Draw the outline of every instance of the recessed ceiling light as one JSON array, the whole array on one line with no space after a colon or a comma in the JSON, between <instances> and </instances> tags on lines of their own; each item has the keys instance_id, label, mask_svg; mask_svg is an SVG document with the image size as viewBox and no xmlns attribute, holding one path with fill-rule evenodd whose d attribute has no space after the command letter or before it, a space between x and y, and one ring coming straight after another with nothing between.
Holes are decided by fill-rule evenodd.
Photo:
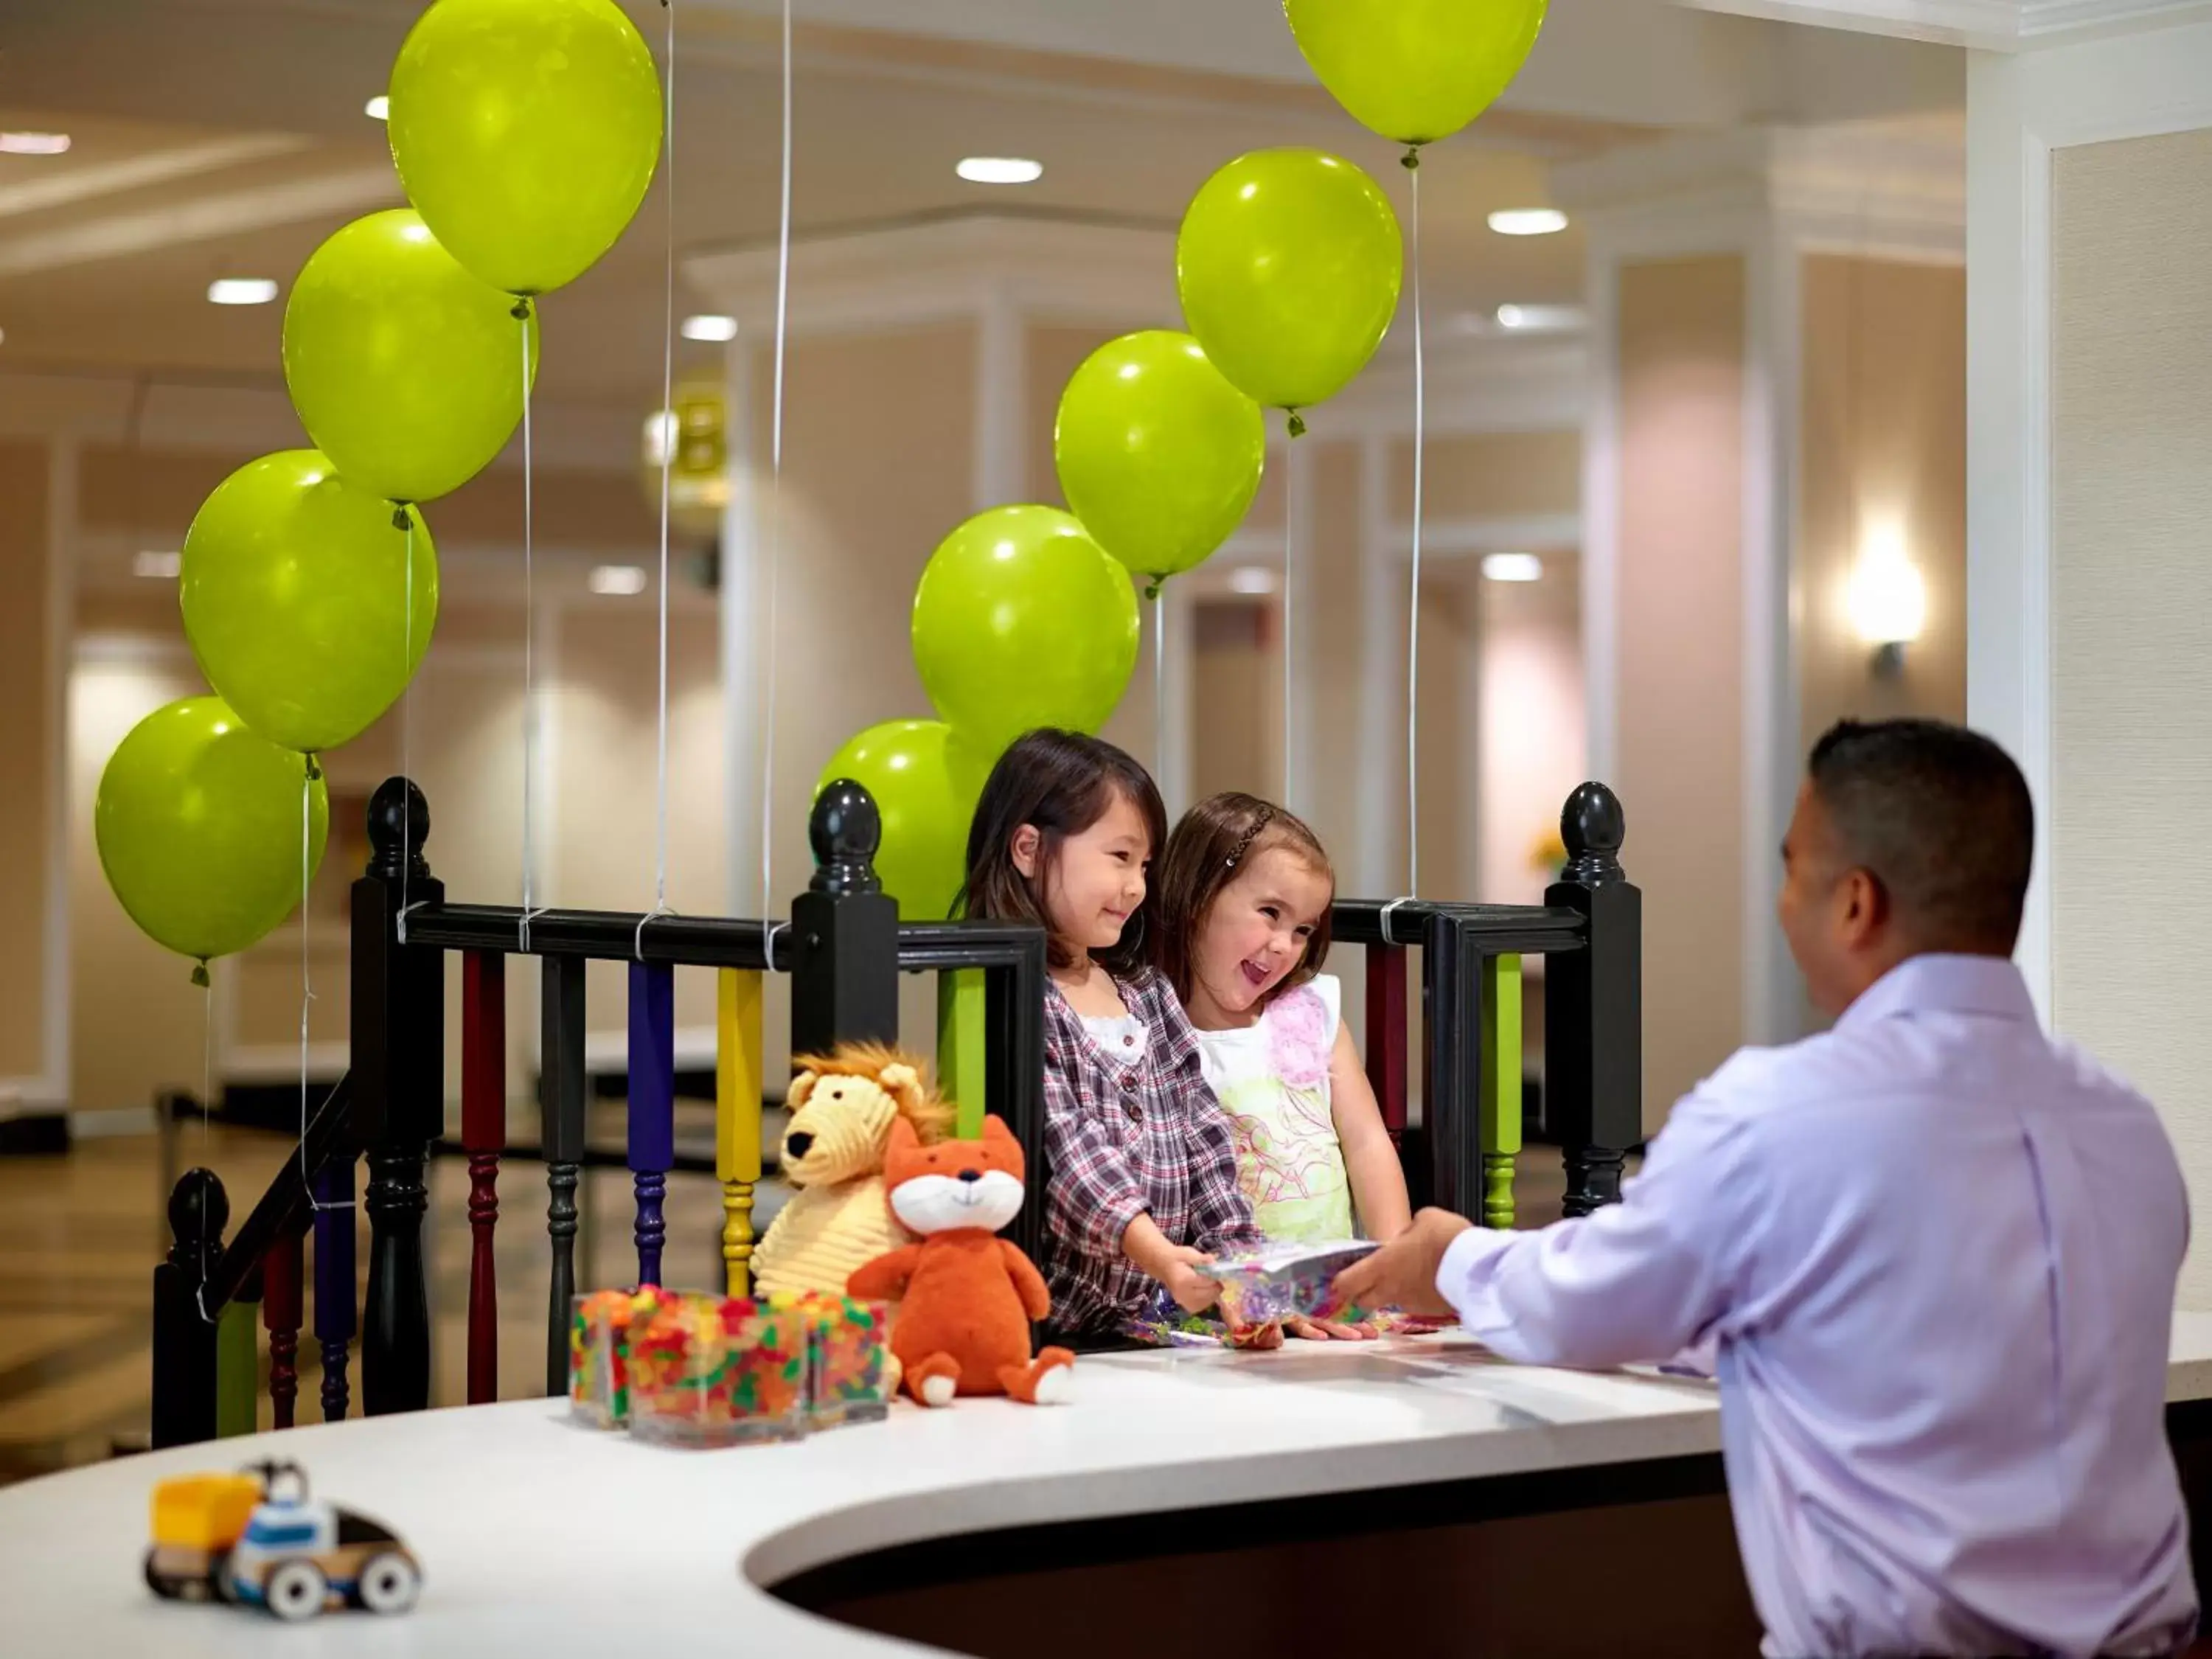
<instances>
[{"instance_id":1,"label":"recessed ceiling light","mask_svg":"<svg viewBox=\"0 0 2212 1659\"><path fill-rule=\"evenodd\" d=\"M962 159L957 165L956 171L959 178L970 182L1002 185L1024 184L1035 181L1041 177L1043 170L1042 164L1031 158L972 156Z\"/></svg>"},{"instance_id":2,"label":"recessed ceiling light","mask_svg":"<svg viewBox=\"0 0 2212 1659\"><path fill-rule=\"evenodd\" d=\"M381 121L389 119L389 97L385 94L378 94L368 99L364 106L364 112L372 118Z\"/></svg>"},{"instance_id":3,"label":"recessed ceiling light","mask_svg":"<svg viewBox=\"0 0 2212 1659\"><path fill-rule=\"evenodd\" d=\"M643 592L647 585L647 573L641 567L634 565L602 565L594 568L590 573L588 585L592 593L607 596L630 596Z\"/></svg>"},{"instance_id":4,"label":"recessed ceiling light","mask_svg":"<svg viewBox=\"0 0 2212 1659\"><path fill-rule=\"evenodd\" d=\"M707 313L688 316L682 320L679 331L685 339L704 342L726 342L735 339L738 331L738 321L733 316Z\"/></svg>"},{"instance_id":5,"label":"recessed ceiling light","mask_svg":"<svg viewBox=\"0 0 2212 1659\"><path fill-rule=\"evenodd\" d=\"M1494 314L1498 327L1514 332L1560 332L1578 330L1584 325L1588 318L1583 307L1576 305L1507 304L1498 306Z\"/></svg>"},{"instance_id":6,"label":"recessed ceiling light","mask_svg":"<svg viewBox=\"0 0 2212 1659\"><path fill-rule=\"evenodd\" d=\"M67 133L33 131L0 131L0 153L31 155L56 155L68 152L72 140Z\"/></svg>"},{"instance_id":7,"label":"recessed ceiling light","mask_svg":"<svg viewBox=\"0 0 2212 1659\"><path fill-rule=\"evenodd\" d=\"M252 306L268 303L275 299L278 291L277 282L265 278L221 278L210 283L206 296L211 303L228 306Z\"/></svg>"},{"instance_id":8,"label":"recessed ceiling light","mask_svg":"<svg viewBox=\"0 0 2212 1659\"><path fill-rule=\"evenodd\" d=\"M1241 594L1261 595L1274 592L1277 584L1277 574L1265 566L1247 566L1233 568L1229 574L1228 584L1231 591Z\"/></svg>"},{"instance_id":9,"label":"recessed ceiling light","mask_svg":"<svg viewBox=\"0 0 2212 1659\"><path fill-rule=\"evenodd\" d=\"M146 550L137 552L133 558L132 567L134 576L158 580L174 580L179 575L181 568L181 553L178 550Z\"/></svg>"},{"instance_id":10,"label":"recessed ceiling light","mask_svg":"<svg viewBox=\"0 0 2212 1659\"><path fill-rule=\"evenodd\" d=\"M1495 210L1487 216L1488 227L1495 233L1510 236L1532 236L1553 234L1564 230L1568 223L1567 215L1550 207Z\"/></svg>"},{"instance_id":11,"label":"recessed ceiling light","mask_svg":"<svg viewBox=\"0 0 2212 1659\"><path fill-rule=\"evenodd\" d=\"M1536 555L1524 552L1493 552L1483 556L1480 566L1482 576L1492 581L1527 583L1540 580L1543 572L1542 560Z\"/></svg>"}]
</instances>

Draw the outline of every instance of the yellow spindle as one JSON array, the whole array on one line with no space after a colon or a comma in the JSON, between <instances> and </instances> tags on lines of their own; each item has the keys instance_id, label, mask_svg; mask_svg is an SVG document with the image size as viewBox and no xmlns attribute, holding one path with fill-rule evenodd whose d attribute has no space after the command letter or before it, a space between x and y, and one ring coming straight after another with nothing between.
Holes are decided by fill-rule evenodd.
<instances>
[{"instance_id":1,"label":"yellow spindle","mask_svg":"<svg viewBox=\"0 0 2212 1659\"><path fill-rule=\"evenodd\" d=\"M725 968L718 972L716 1163L725 1216L721 1238L727 1291L732 1297L747 1294L754 1236L751 1219L754 1190L762 1171L762 1123L764 1052L761 974Z\"/></svg>"}]
</instances>

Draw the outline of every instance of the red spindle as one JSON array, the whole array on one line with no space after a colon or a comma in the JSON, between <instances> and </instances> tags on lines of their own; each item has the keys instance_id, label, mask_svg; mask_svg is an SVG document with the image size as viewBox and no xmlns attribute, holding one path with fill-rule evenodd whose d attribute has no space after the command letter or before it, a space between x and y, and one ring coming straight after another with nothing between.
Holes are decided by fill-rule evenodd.
<instances>
[{"instance_id":1,"label":"red spindle","mask_svg":"<svg viewBox=\"0 0 2212 1659\"><path fill-rule=\"evenodd\" d=\"M468 1316L467 1401L473 1405L497 1398L497 1317L493 1234L497 1216L496 1179L506 1125L505 957L496 951L470 951L464 954L462 1142L468 1157L470 1187L468 1214L472 1237Z\"/></svg>"},{"instance_id":2,"label":"red spindle","mask_svg":"<svg viewBox=\"0 0 2212 1659\"><path fill-rule=\"evenodd\" d=\"M1366 1025L1365 1062L1368 1077L1394 1145L1401 1142L1407 1125L1407 951L1401 947L1370 944L1366 950Z\"/></svg>"},{"instance_id":3,"label":"red spindle","mask_svg":"<svg viewBox=\"0 0 2212 1659\"><path fill-rule=\"evenodd\" d=\"M275 1429L294 1427L298 1389L297 1351L303 1316L303 1232L288 1229L281 1231L267 1249L263 1265L264 1289L262 1319L269 1335L269 1388Z\"/></svg>"}]
</instances>

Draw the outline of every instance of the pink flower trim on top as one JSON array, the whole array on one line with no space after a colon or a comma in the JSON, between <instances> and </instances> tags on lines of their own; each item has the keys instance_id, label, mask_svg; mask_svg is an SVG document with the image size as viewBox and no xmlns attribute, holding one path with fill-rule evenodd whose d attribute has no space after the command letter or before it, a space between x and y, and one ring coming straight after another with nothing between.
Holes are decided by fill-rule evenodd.
<instances>
[{"instance_id":1,"label":"pink flower trim on top","mask_svg":"<svg viewBox=\"0 0 2212 1659\"><path fill-rule=\"evenodd\" d=\"M1267 1010L1271 1065L1285 1086L1300 1089L1317 1088L1327 1079L1329 1059L1329 1024L1327 1006L1321 994L1310 985L1302 985L1277 999Z\"/></svg>"}]
</instances>

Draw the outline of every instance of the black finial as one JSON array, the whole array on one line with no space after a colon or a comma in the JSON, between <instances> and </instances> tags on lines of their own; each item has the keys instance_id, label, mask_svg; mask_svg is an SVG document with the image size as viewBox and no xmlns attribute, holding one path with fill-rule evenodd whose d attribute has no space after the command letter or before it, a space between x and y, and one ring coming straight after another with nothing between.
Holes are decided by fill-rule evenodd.
<instances>
[{"instance_id":1,"label":"black finial","mask_svg":"<svg viewBox=\"0 0 2212 1659\"><path fill-rule=\"evenodd\" d=\"M882 888L872 863L881 844L882 829L879 811L866 787L849 779L836 779L829 783L817 795L810 820L810 840L817 866L809 890L842 896L878 893Z\"/></svg>"},{"instance_id":2,"label":"black finial","mask_svg":"<svg viewBox=\"0 0 2212 1659\"><path fill-rule=\"evenodd\" d=\"M197 1257L201 1275L211 1270L230 1216L227 1194L217 1175L204 1167L193 1167L180 1176L171 1194L167 1209L173 1241L168 1260L178 1267L191 1267Z\"/></svg>"},{"instance_id":3,"label":"black finial","mask_svg":"<svg viewBox=\"0 0 2212 1659\"><path fill-rule=\"evenodd\" d=\"M398 880L404 872L412 878L428 878L430 872L421 850L431 830L427 799L411 781L401 776L392 776L377 787L367 810L367 825L372 849L368 874Z\"/></svg>"},{"instance_id":4,"label":"black finial","mask_svg":"<svg viewBox=\"0 0 2212 1659\"><path fill-rule=\"evenodd\" d=\"M1595 887L1625 877L1619 854L1626 836L1625 812L1616 794L1602 782L1585 781L1571 792L1562 809L1559 830L1568 857L1561 879Z\"/></svg>"}]
</instances>

